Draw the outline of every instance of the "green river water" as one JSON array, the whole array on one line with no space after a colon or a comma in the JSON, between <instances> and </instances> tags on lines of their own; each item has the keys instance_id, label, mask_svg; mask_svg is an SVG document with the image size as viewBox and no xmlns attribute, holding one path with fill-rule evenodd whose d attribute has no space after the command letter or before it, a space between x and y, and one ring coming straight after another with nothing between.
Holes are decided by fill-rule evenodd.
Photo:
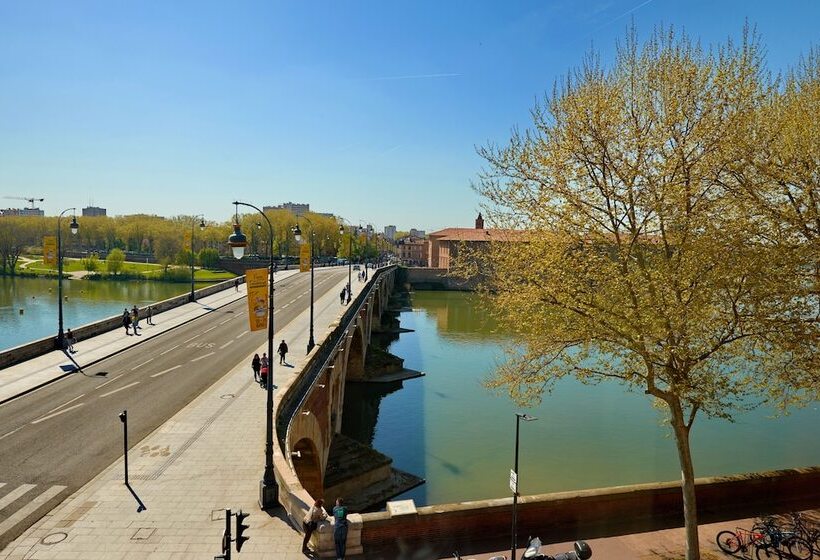
<instances>
[{"instance_id":1,"label":"green river water","mask_svg":"<svg viewBox=\"0 0 820 560\"><path fill-rule=\"evenodd\" d=\"M493 394L480 384L503 358L500 344L508 338L495 332L475 305L474 294L455 292L414 292L413 310L400 315L401 326L416 331L403 334L388 347L390 352L405 359L406 367L426 372L426 376L385 387L375 384L347 384L342 431L393 458L394 466L427 479L425 484L395 499L413 498L420 505L510 496L509 473L513 465L516 405L504 394ZM588 386L566 379L537 407L524 411L539 418L534 422L521 422L519 484L522 495L679 479L679 466L670 430L662 424L662 416L645 395L629 392L615 382ZM814 431L820 423L820 407L817 402L786 417L772 418L773 411L764 408L738 415L735 423L698 417L691 433L696 476L722 475L820 464L820 444Z\"/></svg>"}]
</instances>

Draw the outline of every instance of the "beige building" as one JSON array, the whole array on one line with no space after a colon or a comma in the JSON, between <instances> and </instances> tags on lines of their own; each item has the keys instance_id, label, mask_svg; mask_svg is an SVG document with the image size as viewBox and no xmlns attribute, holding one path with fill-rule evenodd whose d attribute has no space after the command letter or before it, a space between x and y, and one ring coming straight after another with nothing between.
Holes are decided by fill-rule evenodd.
<instances>
[{"instance_id":1,"label":"beige building","mask_svg":"<svg viewBox=\"0 0 820 560\"><path fill-rule=\"evenodd\" d=\"M406 237L398 240L397 245L398 253L402 263L409 266L428 267L428 240L411 237Z\"/></svg>"},{"instance_id":2,"label":"beige building","mask_svg":"<svg viewBox=\"0 0 820 560\"><path fill-rule=\"evenodd\" d=\"M447 228L429 234L428 260L430 268L438 268L449 269L460 248L465 247L469 249L479 249L492 241L521 240L521 231L501 229L485 229L483 216L479 213L476 219L474 228Z\"/></svg>"}]
</instances>

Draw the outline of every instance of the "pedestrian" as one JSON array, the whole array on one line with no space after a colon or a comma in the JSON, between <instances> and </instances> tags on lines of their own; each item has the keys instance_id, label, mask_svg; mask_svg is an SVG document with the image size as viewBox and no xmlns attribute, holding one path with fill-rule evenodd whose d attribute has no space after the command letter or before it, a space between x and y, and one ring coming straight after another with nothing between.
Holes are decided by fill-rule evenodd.
<instances>
[{"instance_id":1,"label":"pedestrian","mask_svg":"<svg viewBox=\"0 0 820 560\"><path fill-rule=\"evenodd\" d=\"M327 519L327 514L323 508L323 500L318 498L308 511L303 520L303 526L305 533L304 540L303 538L302 552L305 553L309 552L308 545L312 533L316 530L319 521Z\"/></svg>"},{"instance_id":2,"label":"pedestrian","mask_svg":"<svg viewBox=\"0 0 820 560\"><path fill-rule=\"evenodd\" d=\"M265 388L267 385L267 378L270 370L269 361L266 353L262 353L264 354L260 360L261 367L260 372L260 382Z\"/></svg>"},{"instance_id":3,"label":"pedestrian","mask_svg":"<svg viewBox=\"0 0 820 560\"><path fill-rule=\"evenodd\" d=\"M346 542L348 527L347 515L348 513L347 507L344 506L342 498L337 498L336 505L333 509L333 514L335 523L334 532L334 537L337 559L344 560L345 556Z\"/></svg>"},{"instance_id":4,"label":"pedestrian","mask_svg":"<svg viewBox=\"0 0 820 560\"><path fill-rule=\"evenodd\" d=\"M286 354L288 351L288 347L284 339L283 339L280 344L278 348L278 352L280 356L280 365L286 363Z\"/></svg>"},{"instance_id":5,"label":"pedestrian","mask_svg":"<svg viewBox=\"0 0 820 560\"><path fill-rule=\"evenodd\" d=\"M146 321L148 325L154 325L152 321L153 314L152 307L153 306L148 306L147 311L147 319Z\"/></svg>"},{"instance_id":6,"label":"pedestrian","mask_svg":"<svg viewBox=\"0 0 820 560\"><path fill-rule=\"evenodd\" d=\"M134 334L136 335L139 328L139 311L136 305L135 304L132 308L133 328Z\"/></svg>"},{"instance_id":7,"label":"pedestrian","mask_svg":"<svg viewBox=\"0 0 820 560\"><path fill-rule=\"evenodd\" d=\"M76 339L70 328L68 329L65 335L65 340L67 348L70 353L75 353L74 344L76 343Z\"/></svg>"},{"instance_id":8,"label":"pedestrian","mask_svg":"<svg viewBox=\"0 0 820 560\"><path fill-rule=\"evenodd\" d=\"M127 308L125 308L122 317L122 322L125 329L127 335L131 335L130 329L131 321L131 316Z\"/></svg>"},{"instance_id":9,"label":"pedestrian","mask_svg":"<svg viewBox=\"0 0 820 560\"><path fill-rule=\"evenodd\" d=\"M343 287L340 293L340 303L343 304L344 304L345 300L345 295L346 291Z\"/></svg>"},{"instance_id":10,"label":"pedestrian","mask_svg":"<svg viewBox=\"0 0 820 560\"><path fill-rule=\"evenodd\" d=\"M235 291L238 292L239 290L239 278L235 278L234 285L235 287Z\"/></svg>"},{"instance_id":11,"label":"pedestrian","mask_svg":"<svg viewBox=\"0 0 820 560\"><path fill-rule=\"evenodd\" d=\"M255 353L251 364L254 375L254 380L259 383L260 376L261 362L258 353Z\"/></svg>"}]
</instances>

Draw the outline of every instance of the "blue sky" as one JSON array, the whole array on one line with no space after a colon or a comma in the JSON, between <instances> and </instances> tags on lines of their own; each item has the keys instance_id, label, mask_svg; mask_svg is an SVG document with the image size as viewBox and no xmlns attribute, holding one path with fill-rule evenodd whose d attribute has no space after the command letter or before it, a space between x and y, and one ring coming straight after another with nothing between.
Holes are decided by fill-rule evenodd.
<instances>
[{"instance_id":1,"label":"blue sky","mask_svg":"<svg viewBox=\"0 0 820 560\"><path fill-rule=\"evenodd\" d=\"M527 127L532 105L594 45L607 62L632 18L644 39L657 24L681 26L706 45L739 36L746 19L761 32L770 70L784 70L820 41L820 1L776 2L747 0L447 1L172 1L0 1L0 196L35 196L47 199L40 205L50 216L69 206L106 206L110 215L144 212L168 216L204 213L208 219L227 220L235 198L261 206L289 201L310 203L312 210L333 212L355 222L430 230L472 224L480 201L469 185L482 165L474 147L507 140L512 126ZM23 201L0 199L0 207L26 205Z\"/></svg>"}]
</instances>

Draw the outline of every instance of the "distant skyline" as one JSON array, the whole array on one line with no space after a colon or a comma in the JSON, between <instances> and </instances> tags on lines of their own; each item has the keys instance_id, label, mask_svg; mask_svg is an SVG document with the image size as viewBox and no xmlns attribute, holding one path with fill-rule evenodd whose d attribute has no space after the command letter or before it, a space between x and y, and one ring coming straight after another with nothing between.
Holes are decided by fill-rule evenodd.
<instances>
[{"instance_id":1,"label":"distant skyline","mask_svg":"<svg viewBox=\"0 0 820 560\"><path fill-rule=\"evenodd\" d=\"M0 196L45 198L38 206L51 216L68 207L101 206L111 215L144 213L164 215L203 214L210 220L229 220L235 198L260 206L293 202L310 204L311 210L338 214L351 222L432 231L448 227L472 227L481 201L470 187L483 165L474 148L492 143L505 144L513 127L529 128L529 110L594 47L608 64L627 25L633 20L642 40L658 25L674 25L707 46L739 38L745 22L757 28L767 52L768 68L775 73L788 71L813 46L820 46L820 2L623 0L510 2L459 0L400 3L369 1L178 1L172 2L48 1L36 2L0 0ZM29 207L26 201L0 198L0 207Z\"/></svg>"}]
</instances>

